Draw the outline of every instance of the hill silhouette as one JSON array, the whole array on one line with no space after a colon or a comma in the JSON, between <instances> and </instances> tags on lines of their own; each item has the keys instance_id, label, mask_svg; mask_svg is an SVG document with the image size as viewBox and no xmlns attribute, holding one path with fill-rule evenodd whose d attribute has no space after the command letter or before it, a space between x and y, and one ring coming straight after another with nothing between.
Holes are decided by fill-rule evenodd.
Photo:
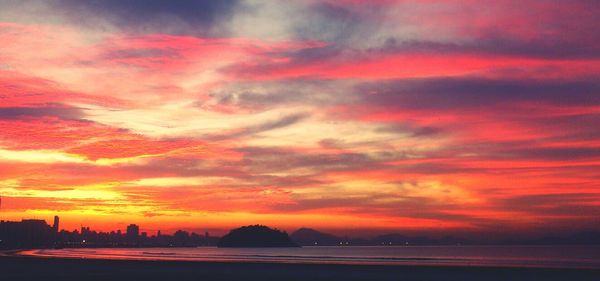
<instances>
[{"instance_id":1,"label":"hill silhouette","mask_svg":"<svg viewBox=\"0 0 600 281\"><path fill-rule=\"evenodd\" d=\"M294 232L290 236L292 240L300 245L319 245L323 246L330 245L337 245L344 239L330 234L325 233L309 228L301 228Z\"/></svg>"},{"instance_id":2,"label":"hill silhouette","mask_svg":"<svg viewBox=\"0 0 600 281\"><path fill-rule=\"evenodd\" d=\"M250 225L231 230L231 231L220 239L217 245L218 247L243 248L266 247L299 247L296 243L292 242L287 233L261 225Z\"/></svg>"}]
</instances>

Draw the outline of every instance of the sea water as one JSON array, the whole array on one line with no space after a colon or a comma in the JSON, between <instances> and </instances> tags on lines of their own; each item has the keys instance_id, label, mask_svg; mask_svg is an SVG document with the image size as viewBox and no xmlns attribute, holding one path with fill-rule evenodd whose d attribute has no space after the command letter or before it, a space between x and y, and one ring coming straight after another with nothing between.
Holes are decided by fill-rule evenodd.
<instances>
[{"instance_id":1,"label":"sea water","mask_svg":"<svg viewBox=\"0 0 600 281\"><path fill-rule=\"evenodd\" d=\"M208 247L186 248L104 248L31 250L20 253L24 255L94 259L158 260L205 261L232 262L261 262L294 263L351 264L412 265L480 266L535 267L590 268L600 268L600 246L363 246L317 246L297 248L222 248Z\"/></svg>"}]
</instances>

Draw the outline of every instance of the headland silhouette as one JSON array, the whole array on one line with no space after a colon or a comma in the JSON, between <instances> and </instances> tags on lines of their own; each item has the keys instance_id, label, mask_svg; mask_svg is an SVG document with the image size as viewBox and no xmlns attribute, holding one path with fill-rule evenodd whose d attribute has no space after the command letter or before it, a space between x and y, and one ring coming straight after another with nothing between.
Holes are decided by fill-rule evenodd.
<instances>
[{"instance_id":1,"label":"headland silhouette","mask_svg":"<svg viewBox=\"0 0 600 281\"><path fill-rule=\"evenodd\" d=\"M231 230L228 234L224 235L219 241L217 245L218 247L241 248L264 247L298 247L298 245L291 240L287 233L276 229L273 229L263 225L250 225Z\"/></svg>"}]
</instances>

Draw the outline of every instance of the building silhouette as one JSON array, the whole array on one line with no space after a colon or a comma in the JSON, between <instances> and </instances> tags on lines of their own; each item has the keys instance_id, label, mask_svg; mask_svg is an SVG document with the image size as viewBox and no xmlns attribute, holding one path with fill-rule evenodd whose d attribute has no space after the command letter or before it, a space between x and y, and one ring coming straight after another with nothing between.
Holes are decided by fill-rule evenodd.
<instances>
[{"instance_id":1,"label":"building silhouette","mask_svg":"<svg viewBox=\"0 0 600 281\"><path fill-rule=\"evenodd\" d=\"M29 219L25 219L19 222L3 221L0 224L0 248L47 248L52 246L56 237L54 230L43 220Z\"/></svg>"},{"instance_id":2,"label":"building silhouette","mask_svg":"<svg viewBox=\"0 0 600 281\"><path fill-rule=\"evenodd\" d=\"M172 235L164 234L159 232L154 236L149 236L146 231L140 233L140 227L135 224L128 225L124 234L121 230L106 232L98 232L93 230L89 227L83 226L78 230L69 231L67 230L60 230L60 218L55 215L52 226L48 224L44 220L26 219L19 221L0 221L0 249L20 249L43 248L76 248L117 247L192 247L216 245L219 238L178 230Z\"/></svg>"},{"instance_id":3,"label":"building silhouette","mask_svg":"<svg viewBox=\"0 0 600 281\"><path fill-rule=\"evenodd\" d=\"M139 235L139 226L135 224L131 224L127 226L126 236L127 235L128 237L137 238Z\"/></svg>"},{"instance_id":4,"label":"building silhouette","mask_svg":"<svg viewBox=\"0 0 600 281\"><path fill-rule=\"evenodd\" d=\"M53 227L54 232L58 232L59 230L59 218L58 216L54 216Z\"/></svg>"}]
</instances>

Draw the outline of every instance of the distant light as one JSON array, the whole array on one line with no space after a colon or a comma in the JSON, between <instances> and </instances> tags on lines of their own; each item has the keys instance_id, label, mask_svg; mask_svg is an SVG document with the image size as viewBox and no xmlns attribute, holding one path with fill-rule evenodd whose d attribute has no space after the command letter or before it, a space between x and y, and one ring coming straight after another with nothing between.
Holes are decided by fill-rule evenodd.
<instances>
[{"instance_id":1,"label":"distant light","mask_svg":"<svg viewBox=\"0 0 600 281\"><path fill-rule=\"evenodd\" d=\"M82 243L86 243L86 242L85 238L83 241L82 239Z\"/></svg>"}]
</instances>

